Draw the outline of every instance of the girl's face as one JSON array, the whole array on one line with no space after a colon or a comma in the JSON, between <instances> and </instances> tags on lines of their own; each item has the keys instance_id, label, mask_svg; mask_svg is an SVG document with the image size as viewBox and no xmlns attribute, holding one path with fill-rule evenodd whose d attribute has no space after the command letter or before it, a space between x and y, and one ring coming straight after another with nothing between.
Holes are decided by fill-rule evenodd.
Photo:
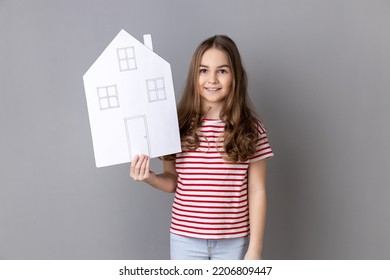
<instances>
[{"instance_id":1,"label":"girl's face","mask_svg":"<svg viewBox=\"0 0 390 280\"><path fill-rule=\"evenodd\" d=\"M223 103L226 96L230 93L232 85L233 77L228 57L226 53L216 48L210 48L202 55L199 71L199 79L198 84L203 108L211 107L212 108L220 108Z\"/></svg>"}]
</instances>

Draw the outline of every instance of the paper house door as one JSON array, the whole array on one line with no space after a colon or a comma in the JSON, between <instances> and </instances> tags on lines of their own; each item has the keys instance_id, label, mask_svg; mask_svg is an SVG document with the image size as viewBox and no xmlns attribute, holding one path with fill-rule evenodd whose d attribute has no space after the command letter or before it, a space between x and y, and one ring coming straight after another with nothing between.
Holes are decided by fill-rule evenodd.
<instances>
[{"instance_id":1,"label":"paper house door","mask_svg":"<svg viewBox=\"0 0 390 280\"><path fill-rule=\"evenodd\" d=\"M146 116L142 115L125 119L125 125L128 141L129 150L130 158L132 159L134 155L138 154L139 155L150 155L150 148L148 130Z\"/></svg>"}]
</instances>

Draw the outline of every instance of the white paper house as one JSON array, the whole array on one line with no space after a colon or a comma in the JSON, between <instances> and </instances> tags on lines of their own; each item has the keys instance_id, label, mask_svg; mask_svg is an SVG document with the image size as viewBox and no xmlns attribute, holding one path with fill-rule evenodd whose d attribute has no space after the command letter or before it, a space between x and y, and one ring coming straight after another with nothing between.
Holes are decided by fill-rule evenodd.
<instances>
[{"instance_id":1,"label":"white paper house","mask_svg":"<svg viewBox=\"0 0 390 280\"><path fill-rule=\"evenodd\" d=\"M100 167L129 162L135 154L147 154L152 158L181 151L175 98L170 64L154 52L150 35L144 35L144 45L125 31L121 30L83 77L91 129L96 165Z\"/></svg>"}]
</instances>

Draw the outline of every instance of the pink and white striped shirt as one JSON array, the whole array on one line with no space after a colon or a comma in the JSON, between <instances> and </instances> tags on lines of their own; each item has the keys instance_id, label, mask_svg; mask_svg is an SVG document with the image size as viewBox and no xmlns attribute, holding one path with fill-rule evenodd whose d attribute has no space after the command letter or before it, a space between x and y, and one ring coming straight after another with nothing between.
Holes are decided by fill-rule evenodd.
<instances>
[{"instance_id":1,"label":"pink and white striped shirt","mask_svg":"<svg viewBox=\"0 0 390 280\"><path fill-rule=\"evenodd\" d=\"M243 237L249 235L249 214L247 188L247 171L250 162L269 158L274 155L268 141L264 126L259 125L259 139L256 152L247 162L228 162L223 159L219 151L223 148L220 139L226 125L222 120L204 119L201 127L200 144L197 150L178 154L176 158L176 169L178 177L178 181L172 209L171 233L191 237L206 239L217 239Z\"/></svg>"}]
</instances>

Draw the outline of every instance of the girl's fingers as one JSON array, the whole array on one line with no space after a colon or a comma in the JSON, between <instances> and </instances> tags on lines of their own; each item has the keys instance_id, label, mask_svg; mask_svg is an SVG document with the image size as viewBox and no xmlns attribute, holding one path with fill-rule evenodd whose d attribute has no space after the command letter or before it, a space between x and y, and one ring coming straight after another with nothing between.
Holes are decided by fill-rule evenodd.
<instances>
[{"instance_id":1,"label":"girl's fingers","mask_svg":"<svg viewBox=\"0 0 390 280\"><path fill-rule=\"evenodd\" d=\"M141 179L146 179L148 175L149 171L148 167L147 169L147 165L149 161L149 160L148 156L144 155L142 155L142 162L140 168L140 175Z\"/></svg>"},{"instance_id":2,"label":"girl's fingers","mask_svg":"<svg viewBox=\"0 0 390 280\"><path fill-rule=\"evenodd\" d=\"M150 171L150 159L147 155L146 167L145 167L147 174L148 178L149 177Z\"/></svg>"},{"instance_id":3,"label":"girl's fingers","mask_svg":"<svg viewBox=\"0 0 390 280\"><path fill-rule=\"evenodd\" d=\"M139 161L139 157L140 156L136 155L133 158L132 163L131 161L130 172L130 177L134 179L135 181L138 176L138 174L136 174L136 165L137 165Z\"/></svg>"},{"instance_id":4,"label":"girl's fingers","mask_svg":"<svg viewBox=\"0 0 390 280\"><path fill-rule=\"evenodd\" d=\"M130 177L134 179L134 180L141 181L148 178L149 176L149 161L150 163L149 157L145 155L141 155L141 156L136 155L131 163L130 170Z\"/></svg>"},{"instance_id":5,"label":"girl's fingers","mask_svg":"<svg viewBox=\"0 0 390 280\"><path fill-rule=\"evenodd\" d=\"M134 170L135 174L137 180L140 180L140 176L141 174L140 170L144 159L143 156L140 156L138 161L136 162Z\"/></svg>"}]
</instances>

